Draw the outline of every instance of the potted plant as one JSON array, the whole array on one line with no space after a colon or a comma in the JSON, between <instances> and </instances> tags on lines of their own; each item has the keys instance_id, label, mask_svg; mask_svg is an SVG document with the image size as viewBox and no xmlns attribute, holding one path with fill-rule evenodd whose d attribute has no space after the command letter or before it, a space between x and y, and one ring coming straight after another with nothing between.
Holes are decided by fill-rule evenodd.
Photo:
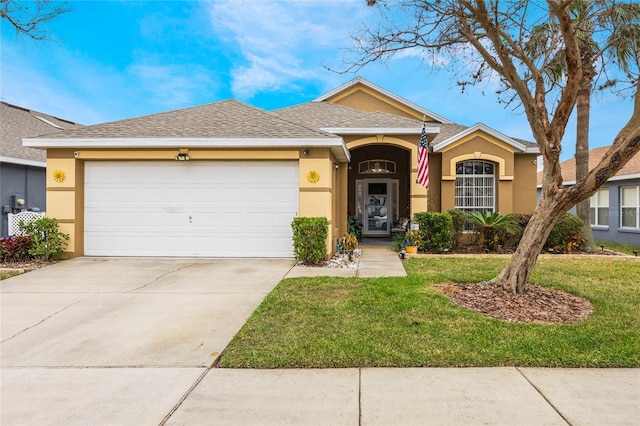
<instances>
[{"instance_id":1,"label":"potted plant","mask_svg":"<svg viewBox=\"0 0 640 426\"><path fill-rule=\"evenodd\" d=\"M409 230L405 235L404 244L406 253L411 254L416 254L418 247L420 244L420 236L419 231L415 230Z\"/></svg>"},{"instance_id":2,"label":"potted plant","mask_svg":"<svg viewBox=\"0 0 640 426\"><path fill-rule=\"evenodd\" d=\"M344 260L352 260L353 251L357 248L358 244L358 240L356 236L347 232L344 236L339 239L337 245L337 249L343 256Z\"/></svg>"}]
</instances>

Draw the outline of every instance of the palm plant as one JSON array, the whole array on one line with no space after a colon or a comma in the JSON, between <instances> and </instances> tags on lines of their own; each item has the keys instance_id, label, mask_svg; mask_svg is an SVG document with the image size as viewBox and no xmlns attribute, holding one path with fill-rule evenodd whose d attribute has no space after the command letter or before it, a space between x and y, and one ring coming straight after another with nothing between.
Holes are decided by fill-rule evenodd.
<instances>
[{"instance_id":1,"label":"palm plant","mask_svg":"<svg viewBox=\"0 0 640 426\"><path fill-rule=\"evenodd\" d=\"M516 217L510 216L505 216L498 212L488 212L473 211L467 213L467 216L479 234L479 245L484 248L489 250L496 251L500 240L499 236L501 232L511 233L520 229L520 225Z\"/></svg>"}]
</instances>

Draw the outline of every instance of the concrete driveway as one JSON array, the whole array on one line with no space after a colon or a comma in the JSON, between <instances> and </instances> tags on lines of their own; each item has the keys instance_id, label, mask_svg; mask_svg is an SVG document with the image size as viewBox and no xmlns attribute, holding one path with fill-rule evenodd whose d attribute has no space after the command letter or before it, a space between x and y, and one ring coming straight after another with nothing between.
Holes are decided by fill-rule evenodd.
<instances>
[{"instance_id":1,"label":"concrete driveway","mask_svg":"<svg viewBox=\"0 0 640 426\"><path fill-rule=\"evenodd\" d=\"M0 282L0 354L1 376L0 424L4 425L21 424L159 424L200 379L262 300L292 268L294 260L184 259L99 258L77 258Z\"/></svg>"}]
</instances>

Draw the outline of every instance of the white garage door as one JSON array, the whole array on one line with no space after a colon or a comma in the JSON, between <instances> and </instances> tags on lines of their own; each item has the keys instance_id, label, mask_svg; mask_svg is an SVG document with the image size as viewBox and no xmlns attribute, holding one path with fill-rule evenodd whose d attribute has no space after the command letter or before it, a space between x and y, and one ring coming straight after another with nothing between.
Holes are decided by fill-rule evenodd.
<instances>
[{"instance_id":1,"label":"white garage door","mask_svg":"<svg viewBox=\"0 0 640 426\"><path fill-rule=\"evenodd\" d=\"M257 257L293 257L291 223L298 210L298 164L294 161L222 161L156 162L95 161L85 163L85 255L114 256Z\"/></svg>"}]
</instances>

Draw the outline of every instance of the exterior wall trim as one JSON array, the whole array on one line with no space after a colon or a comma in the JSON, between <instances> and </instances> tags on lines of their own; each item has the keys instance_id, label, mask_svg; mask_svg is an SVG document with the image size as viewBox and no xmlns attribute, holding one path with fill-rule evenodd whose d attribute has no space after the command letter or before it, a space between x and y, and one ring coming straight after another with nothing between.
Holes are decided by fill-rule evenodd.
<instances>
[{"instance_id":1,"label":"exterior wall trim","mask_svg":"<svg viewBox=\"0 0 640 426\"><path fill-rule=\"evenodd\" d=\"M329 148L339 161L350 161L350 155L343 139L337 136L330 136L325 138L258 138L254 139L240 138L91 138L73 139L51 138L23 138L23 146L37 148L142 148L146 149L153 148L236 148L291 148L295 147L324 148Z\"/></svg>"},{"instance_id":2,"label":"exterior wall trim","mask_svg":"<svg viewBox=\"0 0 640 426\"><path fill-rule=\"evenodd\" d=\"M421 135L422 127L414 128L342 128L330 128L321 128L321 130L335 134L352 134L375 135L381 134L396 135L405 135L410 134ZM440 134L440 127L430 126L425 128L425 132L428 134Z\"/></svg>"},{"instance_id":3,"label":"exterior wall trim","mask_svg":"<svg viewBox=\"0 0 640 426\"><path fill-rule=\"evenodd\" d=\"M519 142L481 123L478 123L453 136L433 146L434 153L441 151L446 147L464 137L472 134L477 131L481 131L496 138L501 141L504 142L523 153L539 153L539 149L537 147L533 148L533 147L530 148Z\"/></svg>"},{"instance_id":4,"label":"exterior wall trim","mask_svg":"<svg viewBox=\"0 0 640 426\"><path fill-rule=\"evenodd\" d=\"M505 175L506 162L504 158L498 157L490 154L478 153L472 153L470 154L466 154L455 157L450 160L450 170L455 172L456 164L459 162L467 160L486 160L498 163L499 167L499 175L498 177L500 181L514 181L514 175ZM453 175L442 176L442 180L455 181L457 175L453 174Z\"/></svg>"},{"instance_id":5,"label":"exterior wall trim","mask_svg":"<svg viewBox=\"0 0 640 426\"><path fill-rule=\"evenodd\" d=\"M46 168L46 161L39 161L12 157L0 156L0 162L21 165Z\"/></svg>"}]
</instances>

